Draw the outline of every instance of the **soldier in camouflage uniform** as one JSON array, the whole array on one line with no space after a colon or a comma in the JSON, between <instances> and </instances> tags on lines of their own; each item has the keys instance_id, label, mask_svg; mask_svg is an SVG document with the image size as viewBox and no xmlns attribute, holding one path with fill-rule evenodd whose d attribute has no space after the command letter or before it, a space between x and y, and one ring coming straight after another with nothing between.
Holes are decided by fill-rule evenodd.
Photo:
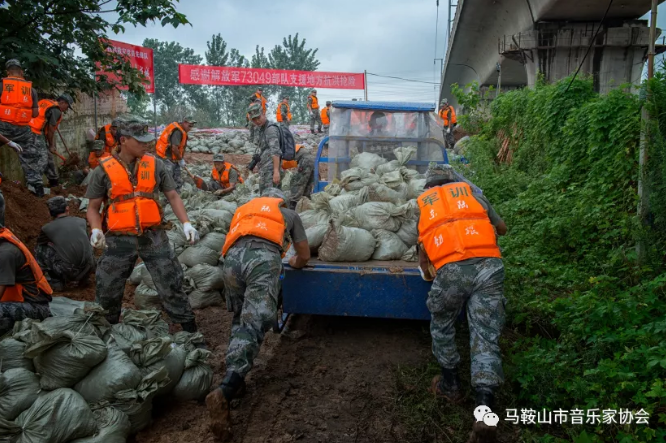
<instances>
[{"instance_id":1,"label":"soldier in camouflage uniform","mask_svg":"<svg viewBox=\"0 0 666 443\"><path fill-rule=\"evenodd\" d=\"M140 180L149 180L143 174L153 174L154 186L150 200L156 202L158 193L163 192L182 225L185 235L192 244L198 240L198 234L189 221L183 203L176 190L176 184L164 167L164 163L147 153L150 142L154 141L154 136L147 132L147 124L134 117L128 117L117 129L120 151L102 160L100 166L92 171L86 197L90 199L87 214L88 221L92 229L91 245L104 251L97 264L96 277L96 302L109 311L108 320L112 323L118 323L125 284L139 257L143 260L155 283L157 291L165 310L174 323L180 323L184 331L193 332L197 329L194 316L187 297L182 287L183 271L170 244L163 226L159 223L131 231L119 231L112 225L108 227L111 208L109 197L113 191L112 183L122 184L122 176L116 172L115 162L119 163L133 186L137 186ZM136 211L147 214L155 207L144 204ZM120 195L115 200L119 203L133 200ZM99 213L103 202L107 202L104 217ZM148 168L152 162L154 170L138 168ZM116 178L110 179L110 169ZM114 216L120 221L123 214ZM157 202L157 210L161 213L161 209Z\"/></svg>"},{"instance_id":2,"label":"soldier in camouflage uniform","mask_svg":"<svg viewBox=\"0 0 666 443\"><path fill-rule=\"evenodd\" d=\"M59 174L52 154L56 154L55 134L63 115L70 109L73 103L72 97L68 94L64 93L56 99L57 105L49 107L44 114L43 126L38 134L36 134L34 139L35 149L40 152L46 152L46 158L47 162L44 169L51 188L59 185Z\"/></svg>"},{"instance_id":3,"label":"soldier in camouflage uniform","mask_svg":"<svg viewBox=\"0 0 666 443\"><path fill-rule=\"evenodd\" d=\"M246 127L248 127L250 134L250 142L257 144L258 142L258 130L257 126L253 121L252 117L251 117L249 111L246 115ZM260 99L253 94L249 100L249 107L254 103L258 103L261 105Z\"/></svg>"},{"instance_id":4,"label":"soldier in camouflage uniform","mask_svg":"<svg viewBox=\"0 0 666 443\"><path fill-rule=\"evenodd\" d=\"M10 147L20 154L22 152L22 148L19 144L8 139L1 134L0 135L0 147L6 145ZM0 191L0 226L4 226L5 201L1 188ZM3 177L0 171L0 183L2 183L2 179Z\"/></svg>"},{"instance_id":5,"label":"soldier in camouflage uniform","mask_svg":"<svg viewBox=\"0 0 666 443\"><path fill-rule=\"evenodd\" d=\"M281 245L250 233L233 240L232 235L238 229L242 232L247 232L248 220L253 228L256 219L261 224L262 212L256 214L250 209L252 202L237 208L224 248L223 276L226 294L227 307L234 314L229 344L226 355L226 373L220 386L207 396L206 404L210 414L212 431L223 442L231 436L229 409L229 402L243 391L245 377L252 368L254 360L258 354L266 332L270 329L276 320L280 287L280 278L283 268L281 255L288 247L289 236L297 253L288 261L291 267L299 269L306 265L310 257L309 247L302 223L297 213L284 207L286 200L281 190L274 188L267 188L260 199L254 199L255 204L264 205L261 210L270 212L268 197L272 199L282 199L280 210L284 224L283 240Z\"/></svg>"},{"instance_id":6,"label":"soldier in camouflage uniform","mask_svg":"<svg viewBox=\"0 0 666 443\"><path fill-rule=\"evenodd\" d=\"M295 157L298 166L294 174L291 179L290 186L290 208L295 209L298 202L302 197L310 197L314 186L314 157L310 151L306 148L302 148L297 150Z\"/></svg>"},{"instance_id":7,"label":"soldier in camouflage uniform","mask_svg":"<svg viewBox=\"0 0 666 443\"><path fill-rule=\"evenodd\" d=\"M258 164L260 179L259 184L260 194L265 189L272 187L279 187L283 174L280 161L282 153L280 147L280 136L278 127L274 124L270 123L263 112L260 103L256 102L249 106L248 113L253 122L257 126L258 132L257 150L254 155L259 155L260 159Z\"/></svg>"},{"instance_id":8,"label":"soldier in camouflage uniform","mask_svg":"<svg viewBox=\"0 0 666 443\"><path fill-rule=\"evenodd\" d=\"M493 408L494 392L504 380L499 345L500 333L505 321L505 298L503 294L504 268L496 241L496 234L504 235L508 228L487 200L482 195L471 192L471 198L451 206L468 209L475 199L486 215L471 223L489 223L495 229L488 227L487 235L491 236L488 257L469 254L472 258L455 261L446 260L444 265L435 270L431 262L431 253L423 249L428 248L427 223L423 219L429 214L430 220L439 214L433 210L428 213L426 200L437 201L433 188L453 184L465 186L450 165L430 165L426 175L426 190L418 199L421 210L421 219L419 223L419 254L420 268L425 280L434 280L426 302L431 315L431 329L433 353L442 367L442 374L434 378L431 390L436 394L454 402L459 401L462 397L457 371L460 360L456 347L454 322L462 309L466 308L470 332L471 362L471 384L474 389L477 406L484 405ZM455 241L446 237L446 232L453 232L456 228L454 222L465 217L456 218L455 209L450 209L438 226L451 222L451 231L435 231L444 235L435 236L435 247ZM464 250L474 248L463 241L462 257L467 257ZM469 234L480 234L472 228L459 228Z\"/></svg>"}]
</instances>

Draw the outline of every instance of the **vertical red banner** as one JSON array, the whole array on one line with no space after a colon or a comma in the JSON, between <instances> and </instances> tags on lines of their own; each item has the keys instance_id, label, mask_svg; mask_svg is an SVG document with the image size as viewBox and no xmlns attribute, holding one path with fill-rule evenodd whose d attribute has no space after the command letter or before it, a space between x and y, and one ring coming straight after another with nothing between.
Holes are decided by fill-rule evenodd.
<instances>
[{"instance_id":1,"label":"vertical red banner","mask_svg":"<svg viewBox=\"0 0 666 443\"><path fill-rule=\"evenodd\" d=\"M147 77L148 81L145 85L145 89L147 93L155 93L154 75L153 54L153 49L112 40L106 40L111 46L107 48L107 51L116 54L120 57L127 59L134 68L138 69ZM120 78L116 72L106 71L98 66L97 76L102 75L107 76L110 81L120 81ZM128 89L125 85L118 88L124 91Z\"/></svg>"}]
</instances>

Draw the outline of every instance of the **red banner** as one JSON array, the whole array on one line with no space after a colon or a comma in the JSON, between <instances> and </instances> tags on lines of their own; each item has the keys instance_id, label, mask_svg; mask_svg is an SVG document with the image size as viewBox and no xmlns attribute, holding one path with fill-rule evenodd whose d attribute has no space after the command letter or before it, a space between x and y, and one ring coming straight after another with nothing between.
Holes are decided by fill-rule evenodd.
<instances>
[{"instance_id":1,"label":"red banner","mask_svg":"<svg viewBox=\"0 0 666 443\"><path fill-rule=\"evenodd\" d=\"M113 46L107 47L107 51L117 54L121 57L126 58L131 63L132 67L139 69L149 80L145 85L146 93L155 93L154 78L153 49L129 44L112 40L105 40ZM98 65L97 76L104 75L112 82L121 80L115 72L101 70ZM128 86L120 86L119 89L123 90L127 90Z\"/></svg>"},{"instance_id":2,"label":"red banner","mask_svg":"<svg viewBox=\"0 0 666 443\"><path fill-rule=\"evenodd\" d=\"M209 85L272 85L293 87L344 89L364 89L364 73L353 73L306 71L248 68L223 67L179 64L179 83L184 84Z\"/></svg>"}]
</instances>

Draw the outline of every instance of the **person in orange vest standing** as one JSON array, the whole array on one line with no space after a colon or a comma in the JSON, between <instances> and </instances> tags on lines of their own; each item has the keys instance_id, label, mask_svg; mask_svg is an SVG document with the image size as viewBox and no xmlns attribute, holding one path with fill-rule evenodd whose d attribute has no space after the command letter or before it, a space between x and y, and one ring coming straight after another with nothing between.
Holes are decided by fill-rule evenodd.
<instances>
[{"instance_id":1,"label":"person in orange vest standing","mask_svg":"<svg viewBox=\"0 0 666 443\"><path fill-rule=\"evenodd\" d=\"M186 116L182 122L174 122L166 126L156 143L156 154L163 162L167 171L172 177L176 184L176 189L179 193L183 185L182 170L185 166L184 156L187 145L188 133L195 126L196 122L192 116Z\"/></svg>"},{"instance_id":2,"label":"person in orange vest standing","mask_svg":"<svg viewBox=\"0 0 666 443\"><path fill-rule=\"evenodd\" d=\"M268 188L258 197L239 207L234 214L229 232L222 250L224 261L222 269L228 307L234 312L229 344L226 353L226 372L221 385L206 396L206 405L209 412L212 433L221 440L226 441L231 437L230 402L244 390L245 384L244 379L251 369L258 354L266 332L274 325L278 314L278 297L283 269L282 258L290 247L289 237L293 243L296 254L289 259L289 265L296 269L304 268L310 258L309 245L301 219L295 211L286 208L286 198L278 188Z\"/></svg>"},{"instance_id":3,"label":"person in orange vest standing","mask_svg":"<svg viewBox=\"0 0 666 443\"><path fill-rule=\"evenodd\" d=\"M37 320L42 320L51 316L49 303L52 299L52 290L36 260L27 248L2 222L0 226L0 336L12 330L15 322L29 318ZM4 206L0 210L0 221L4 221Z\"/></svg>"},{"instance_id":4,"label":"person in orange vest standing","mask_svg":"<svg viewBox=\"0 0 666 443\"><path fill-rule=\"evenodd\" d=\"M318 125L318 133L322 133L322 122L319 109L320 108L318 103L317 92L315 89L312 89L307 99L307 108L310 115L310 123L311 133L314 134L315 121Z\"/></svg>"},{"instance_id":5,"label":"person in orange vest standing","mask_svg":"<svg viewBox=\"0 0 666 443\"><path fill-rule=\"evenodd\" d=\"M262 87L258 87L254 95L256 98L261 104L262 110L264 115L266 114L267 108L267 100L263 95L263 89Z\"/></svg>"},{"instance_id":6,"label":"person in orange vest standing","mask_svg":"<svg viewBox=\"0 0 666 443\"><path fill-rule=\"evenodd\" d=\"M292 119L292 115L290 111L289 98L288 96L284 96L282 100L278 105L276 114L276 118L277 122L288 128Z\"/></svg>"},{"instance_id":7,"label":"person in orange vest standing","mask_svg":"<svg viewBox=\"0 0 666 443\"><path fill-rule=\"evenodd\" d=\"M44 196L42 180L46 158L46 153L38 151L33 145L34 135L29 126L30 120L39 115L38 106L38 98L36 90L32 87L32 83L24 78L24 72L19 61L15 59L11 59L6 62L5 66L8 76L2 79L2 93L0 97L0 133L17 144L22 148L19 157L20 163L27 183L34 193L39 196Z\"/></svg>"},{"instance_id":8,"label":"person in orange vest standing","mask_svg":"<svg viewBox=\"0 0 666 443\"><path fill-rule=\"evenodd\" d=\"M455 140L453 134L453 130L457 124L457 119L455 111L453 107L449 105L448 101L445 97L442 101L440 105L439 115L443 122L443 135L448 149L453 149L455 144Z\"/></svg>"},{"instance_id":9,"label":"person in orange vest standing","mask_svg":"<svg viewBox=\"0 0 666 443\"><path fill-rule=\"evenodd\" d=\"M32 119L29 124L31 129L34 134L34 144L37 150L45 153L44 158L45 162L42 171L46 173L50 187L58 186L59 182L58 172L52 154L56 154L55 133L63 117L71 107L73 100L69 94L64 93L55 100L44 99L39 101L39 112L38 116Z\"/></svg>"},{"instance_id":10,"label":"person in orange vest standing","mask_svg":"<svg viewBox=\"0 0 666 443\"><path fill-rule=\"evenodd\" d=\"M177 192L174 180L166 170L163 163L147 151L155 137L147 131L147 123L130 117L119 124L117 132L120 148L118 153L102 160L99 167L93 170L86 194L89 199L87 218L92 231L90 241L93 247L104 250L97 264L96 277L96 301L108 312L107 319L112 323L118 323L120 316L125 284L139 257L142 259L154 282L165 311L174 323L180 323L184 331L193 332L197 330L195 318L187 297L183 290L183 272L171 246L162 222L162 209L159 202L159 192L163 193L173 209L174 214L182 224L185 236L192 245L198 240L199 234L189 221L185 207ZM101 215L100 210L103 203L105 208Z\"/></svg>"},{"instance_id":11,"label":"person in orange vest standing","mask_svg":"<svg viewBox=\"0 0 666 443\"><path fill-rule=\"evenodd\" d=\"M214 194L220 196L229 194L235 190L237 184L242 184L244 181L239 170L232 164L225 161L223 153L218 153L213 156L213 167L211 173L211 179L208 186L209 190L214 192Z\"/></svg>"},{"instance_id":12,"label":"person in orange vest standing","mask_svg":"<svg viewBox=\"0 0 666 443\"><path fill-rule=\"evenodd\" d=\"M102 140L105 144L104 148L106 152L110 154L116 147L118 143L115 136L118 124L119 124L119 119L113 119L112 122L99 128L94 140Z\"/></svg>"},{"instance_id":13,"label":"person in orange vest standing","mask_svg":"<svg viewBox=\"0 0 666 443\"><path fill-rule=\"evenodd\" d=\"M308 148L304 148L303 145L295 145L296 154L294 160L289 161L285 160L282 161L282 169L286 170L291 169L295 170L290 182L290 201L289 205L290 209L295 209L298 202L304 196L309 198L312 192L314 185L314 157Z\"/></svg>"},{"instance_id":14,"label":"person in orange vest standing","mask_svg":"<svg viewBox=\"0 0 666 443\"><path fill-rule=\"evenodd\" d=\"M425 190L417 199L420 210L418 229L419 269L424 280L433 282L427 298L427 306L431 314L430 327L433 353L441 367L441 373L432 380L431 392L454 403L463 399L457 370L461 359L456 348L454 322L462 309L466 308L470 334L471 360L471 383L475 396L476 406L494 407L494 392L504 380L499 344L500 333L505 321L505 298L503 294L504 268L496 235L506 235L507 226L482 194L473 193L471 186L460 179L450 165L431 164L426 173Z\"/></svg>"},{"instance_id":15,"label":"person in orange vest standing","mask_svg":"<svg viewBox=\"0 0 666 443\"><path fill-rule=\"evenodd\" d=\"M323 126L324 133L328 134L329 132L330 121L331 101L327 101L326 105L323 109L322 107L321 115L321 119Z\"/></svg>"}]
</instances>

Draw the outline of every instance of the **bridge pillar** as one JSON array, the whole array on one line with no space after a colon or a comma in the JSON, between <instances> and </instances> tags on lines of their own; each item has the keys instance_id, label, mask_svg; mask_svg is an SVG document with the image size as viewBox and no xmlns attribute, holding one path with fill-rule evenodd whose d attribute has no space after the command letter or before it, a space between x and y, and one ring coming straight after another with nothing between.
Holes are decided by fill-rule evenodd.
<instances>
[{"instance_id":1,"label":"bridge pillar","mask_svg":"<svg viewBox=\"0 0 666 443\"><path fill-rule=\"evenodd\" d=\"M535 24L533 29L513 36L505 36L499 43L500 53L510 59L522 62L525 67L529 87L534 87L540 74L544 76L546 81L556 81L576 72L588 49L598 26L598 23L570 23L549 22ZM596 92L604 93L624 83L639 84L648 49L649 31L647 21L633 20L607 25L599 32L581 68L579 75L592 75Z\"/></svg>"}]
</instances>

